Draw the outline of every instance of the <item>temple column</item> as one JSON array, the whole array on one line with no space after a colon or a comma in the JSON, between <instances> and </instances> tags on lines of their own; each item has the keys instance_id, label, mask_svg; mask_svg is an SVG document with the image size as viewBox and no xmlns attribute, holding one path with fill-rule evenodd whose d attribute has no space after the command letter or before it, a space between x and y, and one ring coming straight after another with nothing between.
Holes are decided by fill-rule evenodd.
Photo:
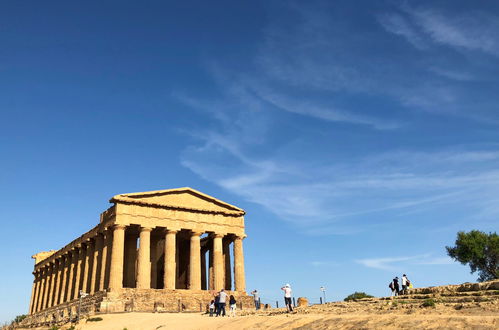
<instances>
[{"instance_id":1,"label":"temple column","mask_svg":"<svg viewBox=\"0 0 499 330\"><path fill-rule=\"evenodd\" d=\"M110 260L111 262L112 244L113 243L112 236L112 228L108 228L104 233L104 237L105 237L102 250L102 256L101 273L99 286L99 290L102 291L107 289L109 284Z\"/></svg>"},{"instance_id":2,"label":"temple column","mask_svg":"<svg viewBox=\"0 0 499 330\"><path fill-rule=\"evenodd\" d=\"M55 306L59 304L59 293L61 281L61 277L62 267L61 262L62 264L62 257L58 257L60 258L56 260L56 265L55 284L53 298L52 306Z\"/></svg>"},{"instance_id":3,"label":"temple column","mask_svg":"<svg viewBox=\"0 0 499 330\"><path fill-rule=\"evenodd\" d=\"M81 244L78 250L79 251L77 255L77 262L75 272L75 281L73 295L72 299L78 299L79 295L79 292L81 288L81 281L83 269L83 262L86 248L84 247L85 245Z\"/></svg>"},{"instance_id":4,"label":"temple column","mask_svg":"<svg viewBox=\"0 0 499 330\"><path fill-rule=\"evenodd\" d=\"M55 260L51 267L52 271L51 273L50 280L49 294L47 303L47 307L51 307L55 304L53 304L54 300L54 295L56 282L57 268L57 267Z\"/></svg>"},{"instance_id":5,"label":"temple column","mask_svg":"<svg viewBox=\"0 0 499 330\"><path fill-rule=\"evenodd\" d=\"M136 285L136 270L137 248L137 236L133 233L125 232L125 252L124 261L125 265L124 274L124 287L134 288Z\"/></svg>"},{"instance_id":6,"label":"temple column","mask_svg":"<svg viewBox=\"0 0 499 330\"><path fill-rule=\"evenodd\" d=\"M224 267L225 265L224 272L224 286L226 290L231 290L232 284L231 264L230 251L230 247L231 241L229 237L227 237L223 239L223 249Z\"/></svg>"},{"instance_id":7,"label":"temple column","mask_svg":"<svg viewBox=\"0 0 499 330\"><path fill-rule=\"evenodd\" d=\"M92 294L99 290L98 284L99 282L99 278L101 271L101 267L102 263L101 258L102 258L103 238L102 234L97 234L95 240L93 260L92 275L91 274L90 292L88 293Z\"/></svg>"},{"instance_id":8,"label":"temple column","mask_svg":"<svg viewBox=\"0 0 499 330\"><path fill-rule=\"evenodd\" d=\"M45 283L44 288L43 298L42 309L46 309L48 305L49 295L50 288L51 282L52 269L50 264L49 263L46 267Z\"/></svg>"},{"instance_id":9,"label":"temple column","mask_svg":"<svg viewBox=\"0 0 499 330\"><path fill-rule=\"evenodd\" d=\"M235 277L235 291L244 292L245 290L245 275L244 264L243 245L243 241L242 243L244 237L236 236L234 242L234 271Z\"/></svg>"},{"instance_id":10,"label":"temple column","mask_svg":"<svg viewBox=\"0 0 499 330\"><path fill-rule=\"evenodd\" d=\"M33 271L34 279L32 290L32 293L30 303L29 314L33 314L36 308L36 303L37 293L39 285L39 276L37 271L35 269L34 273Z\"/></svg>"},{"instance_id":11,"label":"temple column","mask_svg":"<svg viewBox=\"0 0 499 330\"><path fill-rule=\"evenodd\" d=\"M61 257L61 278L60 289L59 293L58 304L64 303L65 302L64 298L65 298L66 287L67 279L67 270L69 257L68 255L64 255L62 256Z\"/></svg>"},{"instance_id":12,"label":"temple column","mask_svg":"<svg viewBox=\"0 0 499 330\"><path fill-rule=\"evenodd\" d=\"M40 270L40 287L38 297L37 308L37 312L43 309L43 304L44 294L46 282L46 271L45 267L42 267Z\"/></svg>"},{"instance_id":13,"label":"temple column","mask_svg":"<svg viewBox=\"0 0 499 330\"><path fill-rule=\"evenodd\" d=\"M75 272L78 260L78 252L77 248L72 248L71 255L71 259L68 271L68 287L65 300L66 302L72 300L73 294L73 290L75 286Z\"/></svg>"},{"instance_id":14,"label":"temple column","mask_svg":"<svg viewBox=\"0 0 499 330\"><path fill-rule=\"evenodd\" d=\"M89 284L91 275L93 259L94 247L94 243L92 240L88 239L86 243L86 253L84 259L84 269L82 282L82 286L81 290L86 293L89 293Z\"/></svg>"},{"instance_id":15,"label":"temple column","mask_svg":"<svg viewBox=\"0 0 499 330\"><path fill-rule=\"evenodd\" d=\"M40 282L40 287L39 296L38 300L37 311L41 311L43 308L43 303L45 288L46 283L46 279L47 271L45 267L42 267L40 270L41 277Z\"/></svg>"},{"instance_id":16,"label":"temple column","mask_svg":"<svg viewBox=\"0 0 499 330\"><path fill-rule=\"evenodd\" d=\"M153 235L151 237L151 256L150 254L151 262L151 288L158 288L157 277L158 279L158 267L157 267L159 255L158 250L159 241L157 236Z\"/></svg>"},{"instance_id":17,"label":"temple column","mask_svg":"<svg viewBox=\"0 0 499 330\"><path fill-rule=\"evenodd\" d=\"M138 255L137 288L144 288L149 289L151 282L151 272L150 251L151 247L150 240L150 234L153 228L147 227L141 227L140 230L139 248Z\"/></svg>"},{"instance_id":18,"label":"temple column","mask_svg":"<svg viewBox=\"0 0 499 330\"><path fill-rule=\"evenodd\" d=\"M124 252L124 242L125 226L119 224L114 226L113 233L112 248L110 268L109 285L110 290L120 290L123 286L123 274Z\"/></svg>"},{"instance_id":19,"label":"temple column","mask_svg":"<svg viewBox=\"0 0 499 330\"><path fill-rule=\"evenodd\" d=\"M223 280L224 266L223 262L222 239L225 234L214 233L213 244L214 266L214 289L217 291L223 289L224 285Z\"/></svg>"},{"instance_id":20,"label":"temple column","mask_svg":"<svg viewBox=\"0 0 499 330\"><path fill-rule=\"evenodd\" d=\"M208 253L209 265L208 280L208 284L209 290L214 290L214 282L215 284L214 275L214 263L213 244L213 237L210 237L209 248Z\"/></svg>"},{"instance_id":21,"label":"temple column","mask_svg":"<svg viewBox=\"0 0 499 330\"><path fill-rule=\"evenodd\" d=\"M167 230L165 237L165 248L164 255L165 253L164 264L164 289L176 289L176 238L177 230Z\"/></svg>"},{"instance_id":22,"label":"temple column","mask_svg":"<svg viewBox=\"0 0 499 330\"><path fill-rule=\"evenodd\" d=\"M200 236L203 232L194 232L194 230L191 234L190 243L190 254L189 277L189 289L194 290L201 290L201 268L200 251Z\"/></svg>"},{"instance_id":23,"label":"temple column","mask_svg":"<svg viewBox=\"0 0 499 330\"><path fill-rule=\"evenodd\" d=\"M207 290L207 286L206 277L207 276L206 269L206 249L202 250L201 251L201 289L203 290Z\"/></svg>"}]
</instances>

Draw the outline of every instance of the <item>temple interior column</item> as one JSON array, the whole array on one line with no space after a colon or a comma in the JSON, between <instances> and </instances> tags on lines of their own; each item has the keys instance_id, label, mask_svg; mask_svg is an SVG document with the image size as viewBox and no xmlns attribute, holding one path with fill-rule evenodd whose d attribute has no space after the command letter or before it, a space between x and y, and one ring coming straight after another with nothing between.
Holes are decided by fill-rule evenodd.
<instances>
[{"instance_id":1,"label":"temple interior column","mask_svg":"<svg viewBox=\"0 0 499 330\"><path fill-rule=\"evenodd\" d=\"M223 248L224 270L224 288L227 290L231 290L232 284L231 263L230 251L230 247L231 241L229 237L225 237L223 240Z\"/></svg>"},{"instance_id":2,"label":"temple interior column","mask_svg":"<svg viewBox=\"0 0 499 330\"><path fill-rule=\"evenodd\" d=\"M78 299L79 295L79 292L81 288L81 281L83 269L83 262L85 254L85 245L81 244L78 249L77 258L77 262L75 272L75 281L72 299Z\"/></svg>"},{"instance_id":3,"label":"temple interior column","mask_svg":"<svg viewBox=\"0 0 499 330\"><path fill-rule=\"evenodd\" d=\"M194 290L201 290L201 276L200 243L200 236L203 232L194 232L194 230L191 234L190 241L189 278L189 289Z\"/></svg>"},{"instance_id":4,"label":"temple interior column","mask_svg":"<svg viewBox=\"0 0 499 330\"><path fill-rule=\"evenodd\" d=\"M137 288L143 288L150 289L151 273L150 252L151 248L150 239L150 234L153 228L147 227L140 227L139 249L138 253L137 274Z\"/></svg>"},{"instance_id":5,"label":"temple interior column","mask_svg":"<svg viewBox=\"0 0 499 330\"><path fill-rule=\"evenodd\" d=\"M207 290L207 282L206 275L207 277L206 260L206 249L202 249L201 252L201 289L203 290Z\"/></svg>"},{"instance_id":6,"label":"temple interior column","mask_svg":"<svg viewBox=\"0 0 499 330\"><path fill-rule=\"evenodd\" d=\"M245 292L245 273L244 266L243 243L243 237L236 236L234 242L234 263L235 285L235 290L241 292Z\"/></svg>"},{"instance_id":7,"label":"temple interior column","mask_svg":"<svg viewBox=\"0 0 499 330\"><path fill-rule=\"evenodd\" d=\"M130 288L136 288L136 271L137 249L137 237L134 229L129 227L125 232L125 253L124 260L125 264L124 277L124 286Z\"/></svg>"},{"instance_id":8,"label":"temple interior column","mask_svg":"<svg viewBox=\"0 0 499 330\"><path fill-rule=\"evenodd\" d=\"M224 285L223 280L224 266L223 259L222 242L223 234L215 233L214 236L213 243L214 265L214 289L217 291L223 289Z\"/></svg>"},{"instance_id":9,"label":"temple interior column","mask_svg":"<svg viewBox=\"0 0 499 330\"><path fill-rule=\"evenodd\" d=\"M164 289L175 289L176 287L176 238L177 230L167 230L165 237L164 266Z\"/></svg>"},{"instance_id":10,"label":"temple interior column","mask_svg":"<svg viewBox=\"0 0 499 330\"><path fill-rule=\"evenodd\" d=\"M114 226L113 232L112 247L111 260L109 282L109 288L112 290L117 290L123 288L123 274L124 252L124 246L125 226L119 224Z\"/></svg>"}]
</instances>

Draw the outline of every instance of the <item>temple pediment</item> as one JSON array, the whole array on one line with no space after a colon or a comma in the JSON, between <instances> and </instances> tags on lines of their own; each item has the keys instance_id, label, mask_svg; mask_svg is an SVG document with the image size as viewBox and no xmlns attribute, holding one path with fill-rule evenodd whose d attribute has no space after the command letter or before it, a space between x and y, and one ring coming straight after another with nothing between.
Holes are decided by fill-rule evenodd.
<instances>
[{"instance_id":1,"label":"temple pediment","mask_svg":"<svg viewBox=\"0 0 499 330\"><path fill-rule=\"evenodd\" d=\"M188 187L181 188L133 193L116 195L109 201L113 203L123 203L170 208L189 210L195 210L205 212L221 213L241 216L245 214L244 210Z\"/></svg>"}]
</instances>

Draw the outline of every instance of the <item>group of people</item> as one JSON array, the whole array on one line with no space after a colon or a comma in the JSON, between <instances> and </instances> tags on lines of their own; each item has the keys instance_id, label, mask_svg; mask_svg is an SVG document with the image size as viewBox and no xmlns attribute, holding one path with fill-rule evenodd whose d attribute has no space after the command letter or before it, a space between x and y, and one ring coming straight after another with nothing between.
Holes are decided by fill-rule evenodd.
<instances>
[{"instance_id":1,"label":"group of people","mask_svg":"<svg viewBox=\"0 0 499 330\"><path fill-rule=\"evenodd\" d=\"M400 289L399 279L397 276L390 282L389 287L391 290L391 296L397 296L401 294L406 294L408 288L412 288L413 287L406 274L403 274L401 281L402 287L402 289Z\"/></svg>"},{"instance_id":2,"label":"group of people","mask_svg":"<svg viewBox=\"0 0 499 330\"><path fill-rule=\"evenodd\" d=\"M286 307L288 312L292 312L293 311L292 302L292 290L289 283L284 286L280 289L284 291L284 299ZM259 310L261 307L259 292L256 289L251 292L253 296L256 310Z\"/></svg>"},{"instance_id":3,"label":"group of people","mask_svg":"<svg viewBox=\"0 0 499 330\"><path fill-rule=\"evenodd\" d=\"M209 316L212 317L215 315L216 317L221 316L226 316L226 310L227 298L229 305L229 317L236 317L236 304L237 302L234 296L232 295L229 296L223 288L220 292L216 293L214 299L210 302L209 309Z\"/></svg>"},{"instance_id":4,"label":"group of people","mask_svg":"<svg viewBox=\"0 0 499 330\"><path fill-rule=\"evenodd\" d=\"M236 317L236 305L237 301L233 295L228 295L223 289L216 293L213 300L211 300L209 307L209 316L211 317L226 316L226 308L227 300L228 298L229 310L228 317ZM284 299L285 303L288 313L293 312L292 301L292 290L289 283L280 288L284 291ZM253 296L256 310L258 310L261 308L260 303L260 298L259 293L256 289L251 292Z\"/></svg>"}]
</instances>

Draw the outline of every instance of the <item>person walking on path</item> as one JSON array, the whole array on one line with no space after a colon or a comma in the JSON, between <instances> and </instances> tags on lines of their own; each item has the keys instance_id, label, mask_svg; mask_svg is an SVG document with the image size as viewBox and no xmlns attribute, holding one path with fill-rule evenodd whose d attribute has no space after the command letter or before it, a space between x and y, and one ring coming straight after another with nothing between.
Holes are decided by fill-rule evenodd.
<instances>
[{"instance_id":1,"label":"person walking on path","mask_svg":"<svg viewBox=\"0 0 499 330\"><path fill-rule=\"evenodd\" d=\"M235 317L236 315L236 300L233 295L230 295L229 304L230 307L229 314L230 317Z\"/></svg>"},{"instance_id":2,"label":"person walking on path","mask_svg":"<svg viewBox=\"0 0 499 330\"><path fill-rule=\"evenodd\" d=\"M226 312L225 308L228 295L225 292L223 288L219 293L219 305L218 309L217 316L220 316L222 313L222 316L226 316Z\"/></svg>"},{"instance_id":3,"label":"person walking on path","mask_svg":"<svg viewBox=\"0 0 499 330\"><path fill-rule=\"evenodd\" d=\"M251 292L252 296L253 294L254 302L256 310L259 310L260 308L260 300L258 291L256 289Z\"/></svg>"},{"instance_id":4,"label":"person walking on path","mask_svg":"<svg viewBox=\"0 0 499 330\"><path fill-rule=\"evenodd\" d=\"M407 277L406 274L403 274L402 279L402 294L407 294L407 288L409 287L410 283L410 282Z\"/></svg>"},{"instance_id":5,"label":"person walking on path","mask_svg":"<svg viewBox=\"0 0 499 330\"><path fill-rule=\"evenodd\" d=\"M397 296L399 295L400 289L399 282L399 278L397 277L396 276L393 280L393 287L394 295Z\"/></svg>"},{"instance_id":6,"label":"person walking on path","mask_svg":"<svg viewBox=\"0 0 499 330\"><path fill-rule=\"evenodd\" d=\"M292 307L291 296L292 291L289 284L286 284L285 286L280 289L284 291L284 296L285 304L287 308L288 313L293 311Z\"/></svg>"},{"instance_id":7,"label":"person walking on path","mask_svg":"<svg viewBox=\"0 0 499 330\"><path fill-rule=\"evenodd\" d=\"M211 300L209 307L209 316L212 317L213 317L213 315L215 311L215 300Z\"/></svg>"}]
</instances>

